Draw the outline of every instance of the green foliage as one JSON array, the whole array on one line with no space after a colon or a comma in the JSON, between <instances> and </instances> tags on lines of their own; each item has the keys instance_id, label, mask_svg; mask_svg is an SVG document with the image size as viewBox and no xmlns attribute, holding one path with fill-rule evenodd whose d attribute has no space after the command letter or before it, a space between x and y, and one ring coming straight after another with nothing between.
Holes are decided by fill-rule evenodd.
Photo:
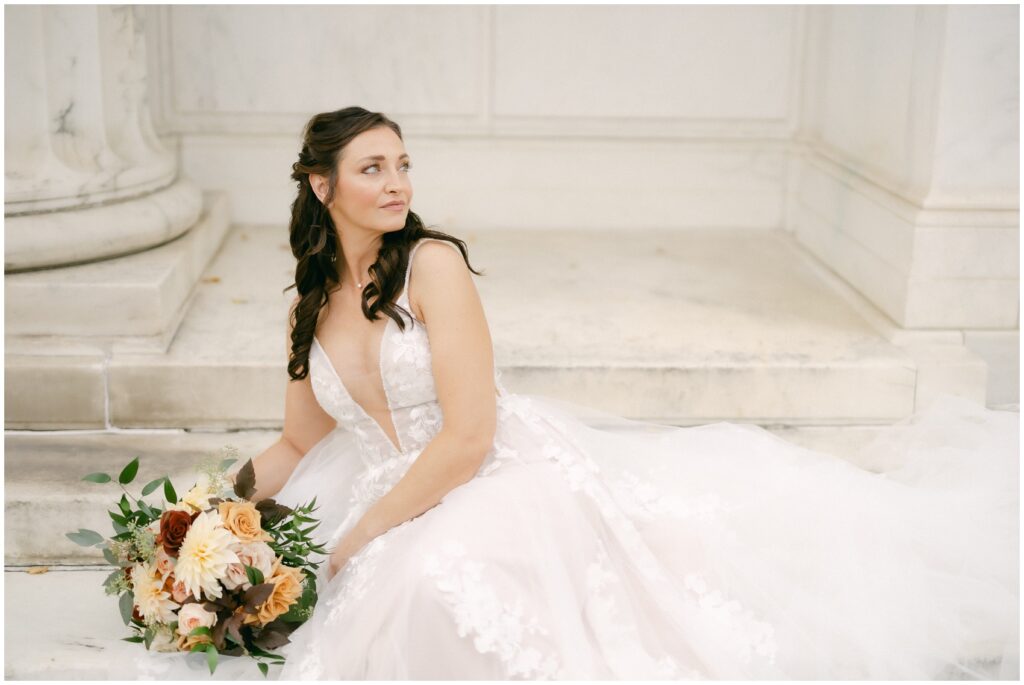
<instances>
[{"instance_id":1,"label":"green foliage","mask_svg":"<svg viewBox=\"0 0 1024 685\"><path fill-rule=\"evenodd\" d=\"M121 615L126 626L131 622L134 602L134 597L133 592L129 591L121 595L119 599L119 607Z\"/></svg>"},{"instance_id":2,"label":"green foliage","mask_svg":"<svg viewBox=\"0 0 1024 685\"><path fill-rule=\"evenodd\" d=\"M264 577L262 571L254 567L244 564L243 564L249 583L254 586L259 585L264 583Z\"/></svg>"},{"instance_id":3,"label":"green foliage","mask_svg":"<svg viewBox=\"0 0 1024 685\"><path fill-rule=\"evenodd\" d=\"M218 662L218 652L216 648L213 644L208 644L206 648L207 660L211 675L214 673Z\"/></svg>"},{"instance_id":4,"label":"green foliage","mask_svg":"<svg viewBox=\"0 0 1024 685\"><path fill-rule=\"evenodd\" d=\"M66 537L81 546L93 546L103 542L104 538L97 532L87 529L80 529L76 532L72 533L66 533Z\"/></svg>"},{"instance_id":5,"label":"green foliage","mask_svg":"<svg viewBox=\"0 0 1024 685\"><path fill-rule=\"evenodd\" d=\"M176 493L170 480L168 477L164 477L164 492L165 500L174 504L178 502L178 499Z\"/></svg>"},{"instance_id":6,"label":"green foliage","mask_svg":"<svg viewBox=\"0 0 1024 685\"><path fill-rule=\"evenodd\" d=\"M141 492L142 496L146 496L150 494L158 488L164 481L166 477L162 477L151 481L144 486Z\"/></svg>"},{"instance_id":7,"label":"green foliage","mask_svg":"<svg viewBox=\"0 0 1024 685\"><path fill-rule=\"evenodd\" d=\"M124 467L119 475L118 482L123 485L131 483L134 479L138 471L139 463L138 457L137 457Z\"/></svg>"}]
</instances>

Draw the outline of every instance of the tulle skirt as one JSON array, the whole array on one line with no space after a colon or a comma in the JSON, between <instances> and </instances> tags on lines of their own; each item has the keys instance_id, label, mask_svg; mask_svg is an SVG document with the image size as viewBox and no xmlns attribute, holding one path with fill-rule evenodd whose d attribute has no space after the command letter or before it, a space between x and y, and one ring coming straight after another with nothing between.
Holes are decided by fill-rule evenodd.
<instances>
[{"instance_id":1,"label":"tulle skirt","mask_svg":"<svg viewBox=\"0 0 1024 685\"><path fill-rule=\"evenodd\" d=\"M269 673L275 679L861 679L1017 678L1019 673L1019 414L990 410L968 400L943 395L923 411L879 433L854 461L801 447L756 426L726 422L684 428L637 422L539 395L507 394L501 397L495 446L475 478L449 492L440 504L371 541L328 581L326 557L317 578L319 602L313 615L278 652L289 660ZM351 499L365 473L353 435L339 428L308 452L276 499L294 506L318 497L321 538L329 547L357 522L367 507ZM205 657L134 652L140 678L207 679ZM262 679L254 663L239 657L221 657L215 678Z\"/></svg>"}]
</instances>

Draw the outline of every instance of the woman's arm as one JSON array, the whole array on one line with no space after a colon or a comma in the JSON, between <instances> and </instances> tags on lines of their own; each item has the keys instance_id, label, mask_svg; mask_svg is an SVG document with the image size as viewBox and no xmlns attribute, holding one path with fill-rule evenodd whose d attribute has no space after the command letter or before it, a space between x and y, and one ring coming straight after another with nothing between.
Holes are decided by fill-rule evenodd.
<instances>
[{"instance_id":1,"label":"woman's arm","mask_svg":"<svg viewBox=\"0 0 1024 685\"><path fill-rule=\"evenodd\" d=\"M256 490L249 500L254 502L274 496L288 480L304 454L281 437L269 447L252 459L255 476ZM233 484L241 467L237 467L228 475L229 481Z\"/></svg>"},{"instance_id":2,"label":"woman's arm","mask_svg":"<svg viewBox=\"0 0 1024 685\"><path fill-rule=\"evenodd\" d=\"M444 415L443 426L396 485L372 506L339 543L331 559L332 574L369 541L394 527L423 513L439 503L448 492L473 478L493 444L496 427L496 394L494 382L492 343L482 305L468 269L460 254L448 246L428 241L417 249L410 278L417 286L419 304L427 327L436 392Z\"/></svg>"},{"instance_id":3,"label":"woman's arm","mask_svg":"<svg viewBox=\"0 0 1024 685\"><path fill-rule=\"evenodd\" d=\"M302 380L287 379L284 425L280 438L268 448L253 458L256 490L251 500L255 502L276 495L288 480L296 467L306 453L336 426L336 421L327 414L319 404L314 395L309 374ZM286 360L291 348L291 318L289 314L287 328ZM243 464L238 464L228 477L232 483ZM293 310L297 302L297 297L290 306Z\"/></svg>"}]
</instances>

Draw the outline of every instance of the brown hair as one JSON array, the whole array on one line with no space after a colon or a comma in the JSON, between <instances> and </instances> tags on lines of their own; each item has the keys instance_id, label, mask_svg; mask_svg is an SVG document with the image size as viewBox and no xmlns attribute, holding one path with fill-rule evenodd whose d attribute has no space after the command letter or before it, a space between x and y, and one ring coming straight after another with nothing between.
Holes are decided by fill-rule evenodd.
<instances>
[{"instance_id":1,"label":"brown hair","mask_svg":"<svg viewBox=\"0 0 1024 685\"><path fill-rule=\"evenodd\" d=\"M283 290L296 288L299 298L288 314L292 328L288 373L292 380L302 380L308 375L308 359L320 310L328 303L328 287L341 283L336 264L344 264L343 260L331 261L340 249L336 228L326 207L333 199L338 172L338 164L345 146L358 134L379 127L389 127L402 139L400 127L384 115L357 106L314 115L304 127L302 147L291 174L299 189L292 204L289 231L291 250L296 259L295 282ZM411 247L417 240L427 237L449 241L458 248L471 272L480 275L469 263L465 242L447 234L426 228L418 215L409 209L404 228L400 231L385 233L375 262L369 269L371 280L363 289L361 308L368 321L376 321L380 311L394 320L404 332L405 322L399 311L413 317L407 310L394 304L403 286ZM321 174L329 177L328 193L322 204L311 188L309 174Z\"/></svg>"}]
</instances>

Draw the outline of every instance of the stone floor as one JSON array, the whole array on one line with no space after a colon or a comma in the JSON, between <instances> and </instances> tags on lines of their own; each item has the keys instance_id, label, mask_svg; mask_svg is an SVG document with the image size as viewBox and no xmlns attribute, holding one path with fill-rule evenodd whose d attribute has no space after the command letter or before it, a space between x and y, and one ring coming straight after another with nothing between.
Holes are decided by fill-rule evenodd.
<instances>
[{"instance_id":1,"label":"stone floor","mask_svg":"<svg viewBox=\"0 0 1024 685\"><path fill-rule=\"evenodd\" d=\"M4 676L10 680L141 680L160 679L158 674L139 669L131 660L143 646L120 641L130 634L120 618L116 598L104 595L102 584L110 568L60 567L38 574L8 567L4 575L5 597L5 653ZM1019 680L1019 664L979 658L972 666L992 680ZM216 674L210 676L204 658L198 655L183 655L194 669L194 676L188 680L217 680ZM271 666L269 675L272 680L279 674L281 666ZM254 663L252 680L264 681ZM54 618L45 622L38 619L40 615ZM963 679L951 675L943 679Z\"/></svg>"},{"instance_id":2,"label":"stone floor","mask_svg":"<svg viewBox=\"0 0 1024 685\"><path fill-rule=\"evenodd\" d=\"M889 341L888 320L815 260L785 232L764 230L693 229L684 231L493 231L465 235L472 265L485 274L475 278L492 333L496 362L510 391L553 396L631 418L683 425L719 420L805 425L889 423L914 411L923 391L950 384L985 401L985 365L956 345L944 345L923 355ZM57 428L61 417L47 414L59 400L62 413L83 417L77 428L279 428L286 382L284 335L294 261L279 227L234 225L198 281L168 349L154 353L122 349L87 356L83 342L69 352L56 338L8 339L7 428ZM58 397L52 397L54 384L38 382L43 372L67 381ZM73 400L86 405L79 413L67 404Z\"/></svg>"}]
</instances>

